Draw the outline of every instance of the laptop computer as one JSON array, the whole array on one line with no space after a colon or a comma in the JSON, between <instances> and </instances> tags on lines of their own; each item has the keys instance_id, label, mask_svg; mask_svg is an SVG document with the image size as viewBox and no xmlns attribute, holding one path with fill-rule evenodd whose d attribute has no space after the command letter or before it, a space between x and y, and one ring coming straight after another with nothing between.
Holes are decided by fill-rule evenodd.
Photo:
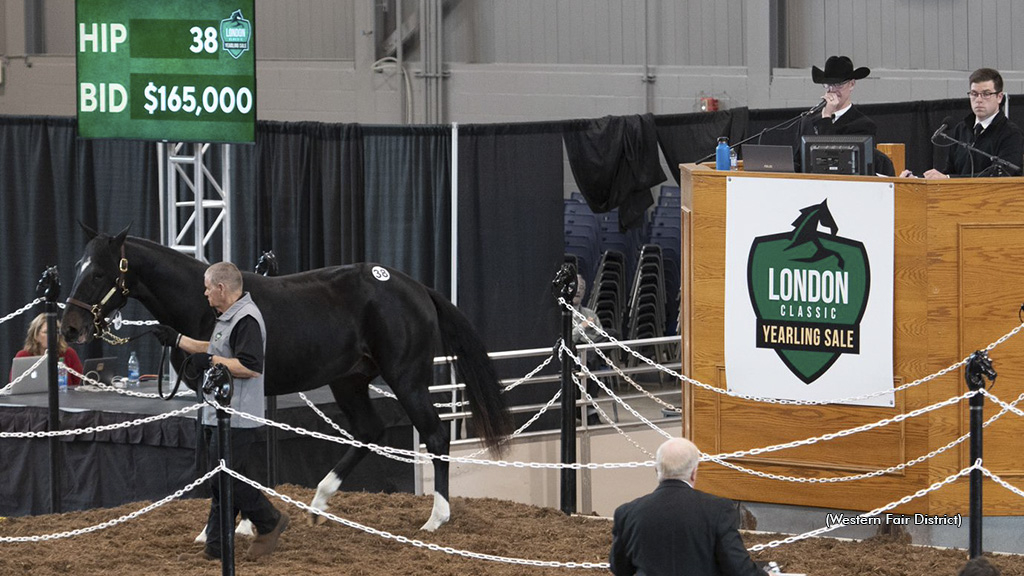
<instances>
[{"instance_id":1,"label":"laptop computer","mask_svg":"<svg viewBox=\"0 0 1024 576\"><path fill-rule=\"evenodd\" d=\"M49 375L48 362L44 362L34 369L24 378L10 390L6 394L13 395L48 392ZM11 381L23 374L37 362L41 356L29 356L14 358L12 364Z\"/></svg>"},{"instance_id":2,"label":"laptop computer","mask_svg":"<svg viewBox=\"0 0 1024 576\"><path fill-rule=\"evenodd\" d=\"M84 363L83 373L86 377L91 378L107 385L112 385L112 379L114 375L114 368L117 362L117 357L103 357L87 359ZM89 382L83 380L82 384L88 384Z\"/></svg>"},{"instance_id":3,"label":"laptop computer","mask_svg":"<svg viewBox=\"0 0 1024 576\"><path fill-rule=\"evenodd\" d=\"M792 146L766 145L757 145L747 144L742 146L743 164L743 170L749 172L775 172L790 173L794 172L794 155Z\"/></svg>"}]
</instances>

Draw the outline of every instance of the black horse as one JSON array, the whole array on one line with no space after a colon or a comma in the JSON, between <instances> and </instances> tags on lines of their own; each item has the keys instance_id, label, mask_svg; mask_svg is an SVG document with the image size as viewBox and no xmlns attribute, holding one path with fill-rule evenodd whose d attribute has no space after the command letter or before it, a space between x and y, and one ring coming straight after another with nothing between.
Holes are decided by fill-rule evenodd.
<instances>
[{"instance_id":1,"label":"black horse","mask_svg":"<svg viewBox=\"0 0 1024 576\"><path fill-rule=\"evenodd\" d=\"M243 272L244 287L261 310L266 324L265 391L267 395L287 394L329 386L339 406L349 419L354 437L364 442L377 443L383 438L384 424L370 403L368 382L380 374L391 388L432 454L448 455L450 438L432 403L428 388L433 379L432 362L440 339L444 353L457 356L456 366L472 408L474 429L488 447L497 452L512 428L512 421L484 345L467 319L442 295L395 270L370 264L354 264L271 278ZM61 325L67 341L85 341L105 327L103 318L124 305L129 297L138 299L158 321L199 340L209 340L216 319L203 294L204 263L150 241L127 236L127 228L115 237L86 229L91 237L82 256ZM349 449L332 471L320 482L312 505L322 510L368 449ZM434 509L423 529L434 530L449 519L448 462L434 459ZM171 360L180 371L185 354L174 353Z\"/></svg>"}]
</instances>

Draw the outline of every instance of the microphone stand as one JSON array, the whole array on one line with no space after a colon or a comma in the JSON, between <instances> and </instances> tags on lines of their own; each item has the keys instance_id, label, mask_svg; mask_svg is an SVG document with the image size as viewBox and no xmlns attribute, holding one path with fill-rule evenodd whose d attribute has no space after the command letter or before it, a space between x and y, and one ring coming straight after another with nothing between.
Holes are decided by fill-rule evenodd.
<instances>
[{"instance_id":1,"label":"microphone stand","mask_svg":"<svg viewBox=\"0 0 1024 576\"><path fill-rule=\"evenodd\" d=\"M967 150L969 154L973 152L990 160L992 164L977 175L976 177L981 177L991 170L995 172L1000 171L1006 171L1008 175L1021 174L1021 167L1014 164L999 157L980 150L967 142L961 141L948 135L944 131L934 136L942 136L951 145L955 144L960 146ZM935 139L933 136L933 144Z\"/></svg>"},{"instance_id":2,"label":"microphone stand","mask_svg":"<svg viewBox=\"0 0 1024 576\"><path fill-rule=\"evenodd\" d=\"M759 132L740 141L730 146L730 150L757 138L759 138L768 132L774 131L796 122L804 117L820 111L822 109L818 106L814 106L816 107L806 111L794 117L786 120L774 126L763 129ZM695 163L699 164L708 161L715 157L716 153L712 152Z\"/></svg>"}]
</instances>

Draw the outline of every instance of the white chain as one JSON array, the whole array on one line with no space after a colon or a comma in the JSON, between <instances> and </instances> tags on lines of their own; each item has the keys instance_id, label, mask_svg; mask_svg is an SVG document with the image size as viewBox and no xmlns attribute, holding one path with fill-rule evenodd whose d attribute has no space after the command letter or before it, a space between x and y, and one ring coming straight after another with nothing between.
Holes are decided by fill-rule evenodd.
<instances>
[{"instance_id":1,"label":"white chain","mask_svg":"<svg viewBox=\"0 0 1024 576\"><path fill-rule=\"evenodd\" d=\"M420 452L342 438L304 429L299 427L277 422L246 413L227 406L219 407L229 413L260 424L274 427L294 433L339 444L402 455L411 458L422 458L439 459L446 462L517 468L548 469L581 469L602 470L626 468L636 468L653 467L654 462L599 463L581 464L542 463L515 461L497 461L441 455L437 455L427 452Z\"/></svg>"},{"instance_id":2,"label":"white chain","mask_svg":"<svg viewBox=\"0 0 1024 576\"><path fill-rule=\"evenodd\" d=\"M599 357L623 379L635 389L650 399L667 409L674 412L681 413L682 409L666 402L648 391L637 383L608 357L601 349L596 347L592 350L597 353ZM580 332L585 339L587 343L592 345L596 344L584 330Z\"/></svg>"},{"instance_id":3,"label":"white chain","mask_svg":"<svg viewBox=\"0 0 1024 576\"><path fill-rule=\"evenodd\" d=\"M788 405L811 405L844 404L865 400L878 396L892 394L914 387L945 375L950 372L959 368L967 363L969 356L937 372L914 381L889 390L882 390L857 396L836 399L818 400L794 400L762 397L736 393L698 381L676 372L640 354L618 340L600 328L595 326L596 330L609 341L617 344L624 350L641 361L680 380L715 393L741 399L773 404ZM985 351L990 351L1024 329L1024 322L986 347ZM579 319L586 318L560 297L557 302L570 311Z\"/></svg>"},{"instance_id":4,"label":"white chain","mask_svg":"<svg viewBox=\"0 0 1024 576\"><path fill-rule=\"evenodd\" d=\"M421 541L370 527L335 515L329 512L312 507L250 479L226 467L221 460L221 466L224 472L237 479L268 495L290 504L308 513L316 514L339 524L376 536L417 547L472 559L489 561L528 566L559 568L609 569L609 563L544 561L525 559L473 552Z\"/></svg>"},{"instance_id":5,"label":"white chain","mask_svg":"<svg viewBox=\"0 0 1024 576\"><path fill-rule=\"evenodd\" d=\"M673 436L665 431L638 412L611 390L601 381L583 364L579 358L572 354L563 342L561 346L563 352L571 358L589 379L594 381L609 397L622 406L644 424L664 437L669 439ZM573 371L572 379L586 401L622 436L638 450L650 458L655 458L651 453L637 442L616 423L607 414L593 397L587 391Z\"/></svg>"},{"instance_id":6,"label":"white chain","mask_svg":"<svg viewBox=\"0 0 1024 576\"><path fill-rule=\"evenodd\" d=\"M112 527L139 517L168 503L182 496L195 488L222 470L223 466L218 466L205 475L172 494L137 511L128 514L93 526L64 532L42 535L11 537L0 537L0 543L33 542L38 542L68 538Z\"/></svg>"},{"instance_id":7,"label":"white chain","mask_svg":"<svg viewBox=\"0 0 1024 576\"><path fill-rule=\"evenodd\" d=\"M1 389L0 390L0 394L5 394L12 388L19 383L30 374L46 361L47 357L46 355L41 355L33 365Z\"/></svg>"},{"instance_id":8,"label":"white chain","mask_svg":"<svg viewBox=\"0 0 1024 576\"><path fill-rule=\"evenodd\" d=\"M614 430L636 448L645 455L650 458L656 457L636 441L617 424L613 419L608 417L607 413L604 411L595 398L590 395L574 373L572 379L586 401L599 413L602 418L612 426ZM655 426L654 428L664 436L671 438L669 434Z\"/></svg>"},{"instance_id":9,"label":"white chain","mask_svg":"<svg viewBox=\"0 0 1024 576\"><path fill-rule=\"evenodd\" d=\"M19 309L1 318L0 319L0 325L24 313L33 307L37 304L43 302L44 298L40 297L28 303Z\"/></svg>"},{"instance_id":10,"label":"white chain","mask_svg":"<svg viewBox=\"0 0 1024 576\"><path fill-rule=\"evenodd\" d=\"M980 458L974 464L946 478L901 499L857 516L857 518L865 518L872 517L895 508L927 494L953 482L975 469L983 470ZM831 526L822 527L802 534L791 536L787 538L753 546L747 549L751 552L756 552L820 535L835 530L845 525L837 522Z\"/></svg>"},{"instance_id":11,"label":"white chain","mask_svg":"<svg viewBox=\"0 0 1024 576\"><path fill-rule=\"evenodd\" d=\"M344 437L350 440L355 440L354 436L344 429L330 418L315 405L312 401L307 398L305 394L300 392L299 396L319 417ZM418 460L400 457L386 452L373 450L376 454L401 462L415 464Z\"/></svg>"},{"instance_id":12,"label":"white chain","mask_svg":"<svg viewBox=\"0 0 1024 576\"><path fill-rule=\"evenodd\" d=\"M552 354L533 370L521 378L509 385L502 388L501 393L505 393L515 388L521 384L533 378L537 373L551 362L554 355ZM457 408L469 405L469 401L458 401L456 402L438 403L432 404L436 408ZM382 396L393 399L398 399L393 393L386 391L370 383L369 388Z\"/></svg>"},{"instance_id":13,"label":"white chain","mask_svg":"<svg viewBox=\"0 0 1024 576\"><path fill-rule=\"evenodd\" d=\"M9 438L42 438L83 435L109 431L147 424L169 418L183 416L202 407L201 402L193 405L172 411L135 420L81 429L48 431L32 432L0 432L0 439Z\"/></svg>"},{"instance_id":14,"label":"white chain","mask_svg":"<svg viewBox=\"0 0 1024 576\"><path fill-rule=\"evenodd\" d=\"M997 397L986 389L980 388L980 393L987 397L995 403L999 405L1003 408L1003 411L1010 411L1019 416L1024 416L1024 412L1014 406L1020 401L1020 396L1017 400L1010 404L1008 404ZM1024 397L1024 394L1020 395Z\"/></svg>"},{"instance_id":15,"label":"white chain","mask_svg":"<svg viewBox=\"0 0 1024 576\"><path fill-rule=\"evenodd\" d=\"M933 411L937 409L956 404L977 394L977 391L970 391L961 395L906 413L887 418L871 423L835 432L796 441L757 448L713 455L717 459L733 459L745 456L758 455L816 443L820 441L827 441L848 436L865 431L895 423Z\"/></svg>"},{"instance_id":16,"label":"white chain","mask_svg":"<svg viewBox=\"0 0 1024 576\"><path fill-rule=\"evenodd\" d=\"M1010 484L994 473L983 467L980 468L982 473L990 478L995 482L999 484L1008 490L1024 498L1024 491Z\"/></svg>"},{"instance_id":17,"label":"white chain","mask_svg":"<svg viewBox=\"0 0 1024 576\"><path fill-rule=\"evenodd\" d=\"M927 454L904 463L887 468L850 476L825 478L785 476L753 470L733 463L722 460L712 455L706 454L701 455L701 461L710 461L743 473L767 479L800 483L819 484L853 481L880 476L903 470L932 458L962 443L971 437L969 432L939 448ZM1008 404L998 413L991 417L983 423L983 427L987 427L1009 411L1017 410L1013 407L1024 398L1023 392L1012 404Z\"/></svg>"},{"instance_id":18,"label":"white chain","mask_svg":"<svg viewBox=\"0 0 1024 576\"><path fill-rule=\"evenodd\" d=\"M138 392L127 389L118 388L111 386L80 373L72 368L66 367L68 372L78 377L83 381L99 389L92 392L111 392L125 396L149 399L165 399L158 394ZM174 397L194 397L196 392L186 389L178 392Z\"/></svg>"},{"instance_id":19,"label":"white chain","mask_svg":"<svg viewBox=\"0 0 1024 576\"><path fill-rule=\"evenodd\" d=\"M535 414L526 422L509 436L501 441L502 444L507 443L518 437L544 414L549 409L558 401L561 396L561 389L559 388L551 399ZM471 459L475 458L488 451L488 448L483 447L465 457Z\"/></svg>"}]
</instances>

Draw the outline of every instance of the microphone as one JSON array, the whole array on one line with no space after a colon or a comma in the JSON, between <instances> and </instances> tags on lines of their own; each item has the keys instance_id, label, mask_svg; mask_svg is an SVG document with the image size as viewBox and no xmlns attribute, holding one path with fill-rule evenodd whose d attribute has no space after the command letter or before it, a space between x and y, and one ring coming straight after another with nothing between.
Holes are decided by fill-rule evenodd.
<instances>
[{"instance_id":1,"label":"microphone","mask_svg":"<svg viewBox=\"0 0 1024 576\"><path fill-rule=\"evenodd\" d=\"M812 115L821 111L825 106L827 102L823 97L819 103L801 115L805 116Z\"/></svg>"},{"instance_id":2,"label":"microphone","mask_svg":"<svg viewBox=\"0 0 1024 576\"><path fill-rule=\"evenodd\" d=\"M950 116L946 116L943 120L939 128L935 132L931 138L933 141L941 135L942 135L949 125L953 123L953 118Z\"/></svg>"}]
</instances>

